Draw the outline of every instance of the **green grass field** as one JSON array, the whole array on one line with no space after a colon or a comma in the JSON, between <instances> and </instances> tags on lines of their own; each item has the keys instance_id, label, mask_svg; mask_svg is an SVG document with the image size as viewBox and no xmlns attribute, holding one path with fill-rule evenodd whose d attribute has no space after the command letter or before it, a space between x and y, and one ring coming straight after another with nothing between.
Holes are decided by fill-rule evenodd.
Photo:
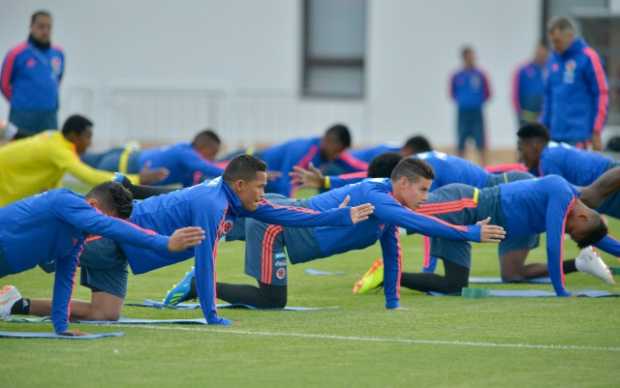
<instances>
[{"instance_id":1,"label":"green grass field","mask_svg":"<svg viewBox=\"0 0 620 388\"><path fill-rule=\"evenodd\" d=\"M448 386L452 387L479 386L620 386L620 334L620 299L556 298L519 299L493 298L430 297L402 289L402 311L385 311L382 293L358 296L351 294L352 284L379 254L379 246L374 247L290 268L289 305L318 306L339 306L339 309L315 312L221 311L222 315L235 321L231 328L199 326L101 327L73 325L88 332L125 331L125 337L82 342L50 340L0 340L0 387L199 386ZM136 302L148 298L161 298L165 292L192 265L190 261L149 274L130 277L128 302ZM243 273L242 245L238 243L221 243L218 261L218 280L252 283ZM53 278L38 269L1 280L16 285L27 297L49 297ZM474 249L474 275L498 276L495 246L480 245ZM135 318L200 317L200 312L162 311L127 306L123 315ZM421 240L417 237L406 237L403 244L406 270L418 270L421 265ZM584 274L572 274L566 277L570 289L595 288L620 292L620 286L610 287ZM50 331L50 325L0 323L0 330ZM344 276L315 277L304 274L304 268L346 272ZM545 255L540 248L531 254L532 260L540 261ZM77 286L76 296L88 299L89 291ZM566 252L572 256L577 250L569 241ZM608 263L618 265L617 259L606 257ZM612 230L620 231L620 224L614 223ZM528 286L547 289L551 286Z\"/></svg>"}]
</instances>

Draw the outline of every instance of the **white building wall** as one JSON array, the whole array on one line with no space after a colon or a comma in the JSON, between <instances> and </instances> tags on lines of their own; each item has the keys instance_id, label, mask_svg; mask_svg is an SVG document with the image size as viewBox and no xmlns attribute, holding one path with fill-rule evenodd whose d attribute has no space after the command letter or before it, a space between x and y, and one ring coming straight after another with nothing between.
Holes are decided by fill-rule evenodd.
<instances>
[{"instance_id":1,"label":"white building wall","mask_svg":"<svg viewBox=\"0 0 620 388\"><path fill-rule=\"evenodd\" d=\"M54 41L66 48L67 70L62 92L61 118L78 111L91 116L96 124L96 146L102 148L132 139L155 143L186 139L197 130L207 125L215 126L231 146L261 142L274 142L293 136L316 134L334 121L347 122L354 131L356 143L361 144L391 140L401 141L413 132L421 132L431 137L435 144L445 146L453 143L453 107L447 96L447 79L459 63L459 49L463 43L472 43L478 51L481 65L490 75L495 97L487 109L492 147L513 147L514 120L509 99L511 74L516 64L528 57L539 35L540 0L505 2L490 0L449 1L369 0L367 71L367 98L361 101L306 99L299 98L301 67L301 0L188 0L173 2L161 0L99 1L46 0L3 1L0 19L0 51L5 51L27 36L29 15L38 8L50 9L54 16ZM0 114L7 115L8 105L2 100Z\"/></svg>"}]
</instances>

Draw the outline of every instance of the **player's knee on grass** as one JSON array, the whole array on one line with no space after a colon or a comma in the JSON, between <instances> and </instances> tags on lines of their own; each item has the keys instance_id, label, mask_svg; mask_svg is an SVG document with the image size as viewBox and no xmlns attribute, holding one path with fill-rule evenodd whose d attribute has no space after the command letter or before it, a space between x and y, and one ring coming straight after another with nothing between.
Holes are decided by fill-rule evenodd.
<instances>
[{"instance_id":1,"label":"player's knee on grass","mask_svg":"<svg viewBox=\"0 0 620 388\"><path fill-rule=\"evenodd\" d=\"M530 249L520 249L518 250L514 250L508 251L500 255L500 275L503 282L510 283L523 282L526 278L526 273L525 262Z\"/></svg>"},{"instance_id":2,"label":"player's knee on grass","mask_svg":"<svg viewBox=\"0 0 620 388\"><path fill-rule=\"evenodd\" d=\"M96 320L117 321L120 317L124 299L114 295L104 292L93 292L91 298L91 304L90 317L87 319Z\"/></svg>"},{"instance_id":3,"label":"player's knee on grass","mask_svg":"<svg viewBox=\"0 0 620 388\"><path fill-rule=\"evenodd\" d=\"M449 294L456 293L460 293L463 288L468 286L469 275L470 269L454 263L444 259L445 282L444 286L446 290L444 292Z\"/></svg>"},{"instance_id":4,"label":"player's knee on grass","mask_svg":"<svg viewBox=\"0 0 620 388\"><path fill-rule=\"evenodd\" d=\"M278 286L270 285L260 282L259 283L259 291L265 304L262 308L266 308L281 309L285 307L287 303L287 286Z\"/></svg>"}]
</instances>

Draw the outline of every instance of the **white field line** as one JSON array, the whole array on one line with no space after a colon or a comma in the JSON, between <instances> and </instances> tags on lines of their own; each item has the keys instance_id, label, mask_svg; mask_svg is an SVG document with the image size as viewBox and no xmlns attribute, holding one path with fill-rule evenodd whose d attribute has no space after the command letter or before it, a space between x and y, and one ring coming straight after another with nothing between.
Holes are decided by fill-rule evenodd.
<instances>
[{"instance_id":1,"label":"white field line","mask_svg":"<svg viewBox=\"0 0 620 388\"><path fill-rule=\"evenodd\" d=\"M355 336L285 332L245 331L245 330L190 327L147 325L123 324L114 326L119 328L126 327L158 330L198 332L239 335L262 337L282 337L325 340L342 341L383 343L413 344L420 345L453 346L467 347L490 348L529 349L539 350L582 351L620 352L620 347L610 346L612 347L600 346L545 344L509 343L445 340L414 339L393 337Z\"/></svg>"}]
</instances>

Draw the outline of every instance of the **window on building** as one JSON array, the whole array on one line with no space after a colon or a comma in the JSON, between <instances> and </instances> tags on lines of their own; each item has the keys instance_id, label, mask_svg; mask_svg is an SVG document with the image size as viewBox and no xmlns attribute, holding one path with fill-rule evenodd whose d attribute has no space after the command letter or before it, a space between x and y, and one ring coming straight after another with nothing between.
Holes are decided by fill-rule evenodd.
<instances>
[{"instance_id":1,"label":"window on building","mask_svg":"<svg viewBox=\"0 0 620 388\"><path fill-rule=\"evenodd\" d=\"M302 95L312 97L363 98L365 90L365 70L367 7L367 0L304 0L303 19L303 58Z\"/></svg>"}]
</instances>

